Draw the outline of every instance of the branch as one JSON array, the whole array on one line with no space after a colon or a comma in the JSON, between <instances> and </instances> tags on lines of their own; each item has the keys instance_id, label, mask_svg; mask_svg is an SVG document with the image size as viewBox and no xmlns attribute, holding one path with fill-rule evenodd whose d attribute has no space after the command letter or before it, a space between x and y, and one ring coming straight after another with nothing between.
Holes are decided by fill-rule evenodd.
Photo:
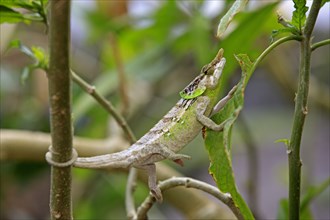
<instances>
[{"instance_id":1,"label":"branch","mask_svg":"<svg viewBox=\"0 0 330 220\"><path fill-rule=\"evenodd\" d=\"M247 82L251 76L254 72L256 68L265 57L276 47L283 43L288 41L295 40L299 41L303 39L299 36L293 35L289 35L291 36L288 36L281 38L274 42L265 49L258 57L253 63L253 65L250 71L250 73L251 74L247 75Z\"/></svg>"},{"instance_id":2,"label":"branch","mask_svg":"<svg viewBox=\"0 0 330 220\"><path fill-rule=\"evenodd\" d=\"M51 121L52 147L51 158L56 163L64 163L71 160L72 154L72 140L71 103L71 86L69 57L70 39L70 0L63 0L59 1L50 1L50 31L49 35L50 55L49 71L47 73L49 81L49 96ZM52 220L59 219L67 220L72 219L71 182L71 166L67 167L59 167L51 166L51 173L50 206L50 215Z\"/></svg>"},{"instance_id":3,"label":"branch","mask_svg":"<svg viewBox=\"0 0 330 220\"><path fill-rule=\"evenodd\" d=\"M74 81L83 89L89 94L106 110L111 114L124 131L129 139L130 143L131 144L135 143L136 139L126 120L119 114L112 104L96 91L95 87L90 85L71 70L71 74ZM133 198L133 196L128 194L132 194L133 192L134 187L136 179L136 172L135 168L131 167L130 170L129 175L130 177L126 187L126 206L127 216L130 216L135 214L135 208Z\"/></svg>"},{"instance_id":4,"label":"branch","mask_svg":"<svg viewBox=\"0 0 330 220\"><path fill-rule=\"evenodd\" d=\"M166 180L160 183L159 184L160 189L163 191L179 186L184 186L187 188L193 188L198 189L207 193L215 197L224 203L228 208L232 210L232 211L238 219L244 219L238 207L236 207L232 198L229 193L223 193L219 191L219 189L207 183L190 178L182 177L173 177L171 178ZM145 219L147 215L147 213L155 202L155 200L153 196L149 195L141 205L138 209L137 214L137 216L133 219Z\"/></svg>"},{"instance_id":5,"label":"branch","mask_svg":"<svg viewBox=\"0 0 330 220\"><path fill-rule=\"evenodd\" d=\"M44 156L47 151L48 146L51 144L51 138L49 134L41 132L14 130L1 129L0 148L0 161L33 161L37 162L42 161L44 162ZM78 137L73 138L73 145L81 156L84 157L100 155L117 152L122 150L128 147L129 143L124 139L119 137L115 137L108 139L93 139Z\"/></svg>"},{"instance_id":6,"label":"branch","mask_svg":"<svg viewBox=\"0 0 330 220\"><path fill-rule=\"evenodd\" d=\"M33 161L40 162L45 162L44 156L51 141L50 135L46 133L26 131L1 129L0 148L0 161L25 161L29 162ZM233 219L234 217L231 213L219 206L214 200L210 200L209 197L199 191L193 190L172 189L164 194L166 201L167 201L178 210L179 210L189 219L195 218L198 219L203 219L207 218L212 219L218 218L227 219ZM82 157L86 157L100 155L117 152L121 150L126 149L129 144L126 140L120 137L114 137L107 139L94 139L75 137L72 144ZM163 163L157 163L157 179L162 180L170 178L173 176L181 176L183 175ZM147 176L145 172L138 170L138 178L147 185ZM115 169L118 171L123 172L127 172L127 170L121 169ZM197 207L192 210L191 207ZM113 168L110 172L114 172ZM209 210L206 214L205 210Z\"/></svg>"},{"instance_id":7,"label":"branch","mask_svg":"<svg viewBox=\"0 0 330 220\"><path fill-rule=\"evenodd\" d=\"M311 46L311 50L313 51L320 47L325 45L330 44L330 39L328 39L315 43Z\"/></svg>"},{"instance_id":8,"label":"branch","mask_svg":"<svg viewBox=\"0 0 330 220\"><path fill-rule=\"evenodd\" d=\"M113 107L112 103L105 99L95 88L95 87L89 84L85 81L73 71L71 69L71 75L74 82L78 84L78 85L95 99L105 110L111 114L120 126L121 126L128 138L130 143L132 144L136 142L136 139L133 133L125 119L122 117L120 113L118 113L114 106Z\"/></svg>"},{"instance_id":9,"label":"branch","mask_svg":"<svg viewBox=\"0 0 330 220\"><path fill-rule=\"evenodd\" d=\"M301 140L305 119L308 112L307 103L309 87L309 80L311 68L310 62L311 60L311 47L310 43L311 39L311 35L321 6L321 0L314 0L310 10L309 16L308 16L306 21L306 25L303 32L303 40L301 41L300 54L299 79L295 107L293 123L290 142L288 149L289 173L289 219L300 219L300 198L301 176L301 168L302 164L300 158L300 150Z\"/></svg>"}]
</instances>

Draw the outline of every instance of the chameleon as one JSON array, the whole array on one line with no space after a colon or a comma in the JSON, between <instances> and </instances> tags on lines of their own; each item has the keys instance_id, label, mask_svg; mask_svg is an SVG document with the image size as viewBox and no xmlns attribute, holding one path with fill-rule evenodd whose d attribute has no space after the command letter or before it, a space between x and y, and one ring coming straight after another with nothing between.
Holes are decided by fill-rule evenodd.
<instances>
[{"instance_id":1,"label":"chameleon","mask_svg":"<svg viewBox=\"0 0 330 220\"><path fill-rule=\"evenodd\" d=\"M176 153L181 150L199 134L201 130L205 127L215 131L222 131L226 121L217 124L209 118L221 110L224 106L233 96L238 86L234 86L225 97L218 101L218 97L220 92L220 79L226 60L223 56L223 49L220 49L213 60L202 68L199 75L183 89L180 93L181 98L157 124L153 127L135 143L128 148L119 152L97 156L89 157L78 157L72 166L83 168L128 168L133 167L146 170L148 175L148 185L151 193L158 201L162 201L162 195L160 190L157 185L156 168L155 163L167 159L171 160L183 166L183 159L190 159L190 156Z\"/></svg>"}]
</instances>

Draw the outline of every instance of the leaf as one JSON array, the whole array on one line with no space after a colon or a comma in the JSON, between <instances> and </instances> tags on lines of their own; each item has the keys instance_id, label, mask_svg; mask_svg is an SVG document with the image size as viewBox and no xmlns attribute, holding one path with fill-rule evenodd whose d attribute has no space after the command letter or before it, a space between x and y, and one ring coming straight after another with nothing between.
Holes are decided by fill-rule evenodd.
<instances>
[{"instance_id":1,"label":"leaf","mask_svg":"<svg viewBox=\"0 0 330 220\"><path fill-rule=\"evenodd\" d=\"M0 23L16 23L23 22L28 24L32 21L40 21L46 24L47 27L47 18L45 10L45 6L47 2L47 0L15 0L5 1L1 0L0 3L1 18ZM21 12L14 10L16 9L24 9L26 13L19 13Z\"/></svg>"},{"instance_id":2,"label":"leaf","mask_svg":"<svg viewBox=\"0 0 330 220\"><path fill-rule=\"evenodd\" d=\"M232 20L235 15L239 12L243 10L248 2L248 0L236 0L234 3L224 16L222 17L218 26L217 35L218 38L222 38L221 37L225 32L228 26Z\"/></svg>"},{"instance_id":3,"label":"leaf","mask_svg":"<svg viewBox=\"0 0 330 220\"><path fill-rule=\"evenodd\" d=\"M288 200L286 199L281 199L279 203L279 206L276 219L289 219L288 214Z\"/></svg>"},{"instance_id":4,"label":"leaf","mask_svg":"<svg viewBox=\"0 0 330 220\"><path fill-rule=\"evenodd\" d=\"M14 40L10 42L9 47L10 48L16 48L18 49L25 54L31 58L34 59L34 55L30 48L29 48L22 44L20 40Z\"/></svg>"},{"instance_id":5,"label":"leaf","mask_svg":"<svg viewBox=\"0 0 330 220\"><path fill-rule=\"evenodd\" d=\"M288 28L283 28L275 30L272 31L271 38L271 43L274 42L275 38L276 37L281 34L286 33L290 33L297 34L297 31L295 27L294 28L290 27L286 27Z\"/></svg>"},{"instance_id":6,"label":"leaf","mask_svg":"<svg viewBox=\"0 0 330 220\"><path fill-rule=\"evenodd\" d=\"M325 3L330 2L330 0L322 0L321 5L321 7L323 7Z\"/></svg>"},{"instance_id":7,"label":"leaf","mask_svg":"<svg viewBox=\"0 0 330 220\"><path fill-rule=\"evenodd\" d=\"M48 68L49 62L48 56L43 49L44 48L33 46L30 48L22 44L20 40L14 40L10 42L9 47L10 48L15 48L19 49L22 53L26 54L27 56L31 58L35 61L34 63L27 66L22 70L21 81L23 85L30 74L30 72L34 70L39 68L45 70L49 69Z\"/></svg>"},{"instance_id":8,"label":"leaf","mask_svg":"<svg viewBox=\"0 0 330 220\"><path fill-rule=\"evenodd\" d=\"M300 205L301 211L303 211L308 207L312 200L320 194L329 187L330 183L330 178L329 178L317 186L310 186L307 191L305 195L302 197Z\"/></svg>"},{"instance_id":9,"label":"leaf","mask_svg":"<svg viewBox=\"0 0 330 220\"><path fill-rule=\"evenodd\" d=\"M305 25L306 17L306 12L308 11L308 7L306 5L306 0L293 0L294 4L295 11L293 11L292 18L292 24L301 32L304 25Z\"/></svg>"},{"instance_id":10,"label":"leaf","mask_svg":"<svg viewBox=\"0 0 330 220\"><path fill-rule=\"evenodd\" d=\"M29 23L29 19L28 21L23 15L16 11L8 7L1 5L0 6L0 14L1 12L0 20L0 24L5 23L16 23L20 22Z\"/></svg>"},{"instance_id":11,"label":"leaf","mask_svg":"<svg viewBox=\"0 0 330 220\"><path fill-rule=\"evenodd\" d=\"M290 140L288 139L279 139L274 142L276 143L282 143L280 142L284 143L288 148L290 144Z\"/></svg>"},{"instance_id":12,"label":"leaf","mask_svg":"<svg viewBox=\"0 0 330 220\"><path fill-rule=\"evenodd\" d=\"M231 130L233 124L237 118L239 113L243 107L244 101L244 93L247 82L251 74L252 64L247 55L237 55L236 58L241 66L242 70L242 76L240 81L238 84L238 88L233 97L220 112L211 118L218 124L226 119L227 123L225 125L223 132L217 132L207 129L205 135L205 145L209 155L210 161L210 166L209 171L221 191L225 193L230 193L236 206L241 210L241 212L245 219L254 219L251 211L240 194L236 186L235 179L233 172L231 160Z\"/></svg>"},{"instance_id":13,"label":"leaf","mask_svg":"<svg viewBox=\"0 0 330 220\"><path fill-rule=\"evenodd\" d=\"M275 219L289 219L288 210L289 212L289 206L288 199L281 199L279 203L279 206L277 214L277 218ZM311 211L310 208L306 208L308 209L300 210L300 219L305 219L312 220L314 219Z\"/></svg>"},{"instance_id":14,"label":"leaf","mask_svg":"<svg viewBox=\"0 0 330 220\"><path fill-rule=\"evenodd\" d=\"M275 23L271 21L274 19L270 16L278 4L278 1L264 6L254 11L247 13L241 13L239 19L237 23L237 27L224 39L219 44L218 48L224 48L227 55L226 60L227 58L226 66L223 72L222 76L223 84L226 85L231 75L238 66L232 54L236 54L248 51L257 53L259 49L256 43L256 39L260 38L261 35L270 31L275 28L272 25L269 29L268 26L270 24Z\"/></svg>"},{"instance_id":15,"label":"leaf","mask_svg":"<svg viewBox=\"0 0 330 220\"><path fill-rule=\"evenodd\" d=\"M309 205L313 199L329 187L330 183L330 178L329 178L317 186L310 186L307 191L307 192L302 198L300 204L300 218L303 219L313 219L312 213L310 209ZM277 219L288 219L288 199L281 199L279 205L280 203L277 215Z\"/></svg>"},{"instance_id":16,"label":"leaf","mask_svg":"<svg viewBox=\"0 0 330 220\"><path fill-rule=\"evenodd\" d=\"M49 64L49 60L48 56L45 52L43 48L39 47L37 47L33 46L32 48L31 46L31 50L33 54L33 56L36 61L36 68L40 68L46 70L48 69Z\"/></svg>"}]
</instances>

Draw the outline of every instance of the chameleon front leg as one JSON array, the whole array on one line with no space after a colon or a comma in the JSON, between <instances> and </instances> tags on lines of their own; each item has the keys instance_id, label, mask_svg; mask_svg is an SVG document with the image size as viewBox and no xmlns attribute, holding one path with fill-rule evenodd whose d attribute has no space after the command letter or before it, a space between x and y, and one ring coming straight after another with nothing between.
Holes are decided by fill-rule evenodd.
<instances>
[{"instance_id":1,"label":"chameleon front leg","mask_svg":"<svg viewBox=\"0 0 330 220\"><path fill-rule=\"evenodd\" d=\"M224 126L227 122L227 120L226 120L220 124L217 124L208 117L204 115L210 101L209 97L205 96L200 96L197 101L196 116L197 120L204 126L212 130L217 131L222 131L224 127ZM238 86L234 86L226 96L218 102L212 110L211 115L211 116L215 114L221 110L225 105L233 96Z\"/></svg>"},{"instance_id":2,"label":"chameleon front leg","mask_svg":"<svg viewBox=\"0 0 330 220\"><path fill-rule=\"evenodd\" d=\"M215 106L212 111L210 117L214 115L220 111L233 96L236 91L238 86L236 84L228 93L225 97L220 100Z\"/></svg>"}]
</instances>

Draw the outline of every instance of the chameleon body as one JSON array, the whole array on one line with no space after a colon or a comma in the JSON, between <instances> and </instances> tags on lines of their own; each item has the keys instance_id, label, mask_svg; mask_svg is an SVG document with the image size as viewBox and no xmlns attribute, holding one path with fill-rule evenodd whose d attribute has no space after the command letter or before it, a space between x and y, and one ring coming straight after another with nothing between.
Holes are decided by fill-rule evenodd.
<instances>
[{"instance_id":1,"label":"chameleon body","mask_svg":"<svg viewBox=\"0 0 330 220\"><path fill-rule=\"evenodd\" d=\"M115 153L104 155L83 158L79 157L74 164L75 167L90 168L100 168L104 167L119 168L125 168L134 167L147 170L149 178L148 182L151 193L155 196L157 200L161 200L162 196L160 190L157 186L156 171L155 163L165 159L169 159L183 166L183 159L190 159L190 155L176 154L198 135L204 126L213 130L222 131L224 123L218 125L209 118L212 115L220 110L233 95L236 89L236 86L230 91L228 95L218 102L218 97L220 90L219 81L226 61L223 57L223 51L221 48L216 57L208 64L203 67L200 74L186 87L180 93L181 98L171 110L151 129L135 143L125 150Z\"/></svg>"}]
</instances>

